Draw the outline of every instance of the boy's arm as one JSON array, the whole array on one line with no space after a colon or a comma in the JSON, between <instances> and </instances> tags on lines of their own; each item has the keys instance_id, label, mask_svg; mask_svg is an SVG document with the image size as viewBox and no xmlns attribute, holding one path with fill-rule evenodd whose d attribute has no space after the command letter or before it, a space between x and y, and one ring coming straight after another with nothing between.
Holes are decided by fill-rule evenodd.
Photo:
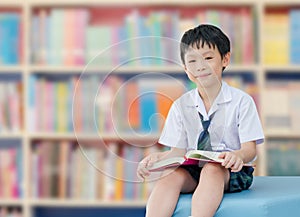
<instances>
[{"instance_id":1,"label":"boy's arm","mask_svg":"<svg viewBox=\"0 0 300 217\"><path fill-rule=\"evenodd\" d=\"M251 161L255 158L256 154L256 142L254 141L249 141L251 142L242 143L241 145L241 149L239 150L234 151L234 153L235 153L241 158L244 163L247 163Z\"/></svg>"},{"instance_id":2,"label":"boy's arm","mask_svg":"<svg viewBox=\"0 0 300 217\"><path fill-rule=\"evenodd\" d=\"M251 161L255 158L256 154L256 142L254 141L249 141L251 142L246 142L241 144L241 149L230 152L224 152L220 154L219 158L223 158L224 160L225 161L221 164L226 168L231 168L232 173L233 172L237 172L241 170L243 166L244 163L247 163Z\"/></svg>"}]
</instances>

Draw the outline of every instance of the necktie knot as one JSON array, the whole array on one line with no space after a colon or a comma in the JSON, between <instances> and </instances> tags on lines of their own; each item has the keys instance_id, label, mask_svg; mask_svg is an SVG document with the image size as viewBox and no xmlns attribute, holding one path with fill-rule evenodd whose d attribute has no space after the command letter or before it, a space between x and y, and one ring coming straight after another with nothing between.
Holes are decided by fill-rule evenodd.
<instances>
[{"instance_id":1,"label":"necktie knot","mask_svg":"<svg viewBox=\"0 0 300 217\"><path fill-rule=\"evenodd\" d=\"M201 113L199 111L199 115L201 120L202 126L204 131L207 131L210 125L211 120L210 119L208 120L203 120L203 117Z\"/></svg>"},{"instance_id":2,"label":"necktie knot","mask_svg":"<svg viewBox=\"0 0 300 217\"><path fill-rule=\"evenodd\" d=\"M208 130L210 124L210 120L203 121L202 119L202 122L203 130L206 131Z\"/></svg>"},{"instance_id":3,"label":"necktie knot","mask_svg":"<svg viewBox=\"0 0 300 217\"><path fill-rule=\"evenodd\" d=\"M201 121L203 129L203 130L200 134L198 139L198 143L197 148L199 150L212 150L211 147L209 135L208 129L210 124L210 119L205 121L204 122L203 117L199 112L199 114Z\"/></svg>"}]
</instances>

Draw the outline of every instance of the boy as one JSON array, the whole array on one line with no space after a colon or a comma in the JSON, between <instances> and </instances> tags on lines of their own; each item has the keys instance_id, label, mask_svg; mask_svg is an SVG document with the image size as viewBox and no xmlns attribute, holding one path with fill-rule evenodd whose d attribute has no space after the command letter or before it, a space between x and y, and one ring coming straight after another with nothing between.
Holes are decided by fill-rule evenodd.
<instances>
[{"instance_id":1,"label":"boy","mask_svg":"<svg viewBox=\"0 0 300 217\"><path fill-rule=\"evenodd\" d=\"M172 172L166 171L161 179L157 181L148 201L146 213L146 217L170 217L173 213L180 193L188 193L193 192L191 213L192 217L214 216L222 200L224 192L235 192L248 189L252 183L253 175L253 167L243 167L243 163L251 162L256 157L256 145L262 143L264 138L262 129L255 105L251 97L247 94L226 84L222 79L222 72L229 63L230 59L230 42L227 36L217 27L210 25L201 25L186 32L181 39L180 52L185 71L189 79L196 84L197 88L186 93L175 101L169 111L159 143L171 147L168 151L152 154L146 157L140 162L137 173L140 178L144 178L150 174L147 168L154 162L166 158L177 156L182 156L190 149L207 149L222 152L220 156L225 161L221 164L207 163L203 165L189 166L182 166L177 168ZM200 138L206 133L206 139ZM206 143L202 144L205 139Z\"/></svg>"}]
</instances>

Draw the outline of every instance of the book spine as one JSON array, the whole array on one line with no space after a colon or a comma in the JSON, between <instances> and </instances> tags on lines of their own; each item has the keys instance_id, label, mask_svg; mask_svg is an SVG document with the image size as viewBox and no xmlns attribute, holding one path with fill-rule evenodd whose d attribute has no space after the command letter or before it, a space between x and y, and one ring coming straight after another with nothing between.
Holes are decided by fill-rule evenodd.
<instances>
[{"instance_id":1,"label":"book spine","mask_svg":"<svg viewBox=\"0 0 300 217\"><path fill-rule=\"evenodd\" d=\"M300 25L298 21L300 17L300 10L298 9L291 9L289 13L289 22L290 28L289 26L290 32L290 62L294 64L296 64L300 63L300 46L297 42L300 36Z\"/></svg>"},{"instance_id":2,"label":"book spine","mask_svg":"<svg viewBox=\"0 0 300 217\"><path fill-rule=\"evenodd\" d=\"M65 9L65 16L63 21L64 23L64 28L63 37L64 35L63 42L63 47L65 52L63 58L63 64L67 66L75 65L74 51L75 49L75 40L76 22L75 24L76 18L76 10L74 9Z\"/></svg>"},{"instance_id":3,"label":"book spine","mask_svg":"<svg viewBox=\"0 0 300 217\"><path fill-rule=\"evenodd\" d=\"M37 120L36 118L38 117L37 110L37 100L36 95L38 94L37 83L37 79L35 75L31 75L30 77L29 75L28 96L29 94L28 99L28 121L27 119L28 127L29 131L32 132L36 130L37 128Z\"/></svg>"},{"instance_id":4,"label":"book spine","mask_svg":"<svg viewBox=\"0 0 300 217\"><path fill-rule=\"evenodd\" d=\"M46 64L47 59L46 55L47 55L46 51L47 47L47 40L48 38L47 31L48 26L47 25L47 13L45 9L41 9L38 14L38 32L33 32L33 34L37 35L36 41L32 42L37 44L38 50L35 52L38 52L38 56L35 63L42 64Z\"/></svg>"},{"instance_id":5,"label":"book spine","mask_svg":"<svg viewBox=\"0 0 300 217\"><path fill-rule=\"evenodd\" d=\"M53 65L61 65L63 62L63 30L64 26L60 23L64 20L65 12L63 9L53 9L51 10L50 19L51 19L50 24L50 40L49 38L50 48L49 52L50 58L50 62L48 62L48 64Z\"/></svg>"},{"instance_id":6,"label":"book spine","mask_svg":"<svg viewBox=\"0 0 300 217\"><path fill-rule=\"evenodd\" d=\"M75 28L75 35L74 33L75 38L75 42L74 57L75 65L83 65L85 62L84 54L86 37L86 31L89 20L89 12L86 10L88 9L77 9L75 13L76 13L75 18L76 27Z\"/></svg>"}]
</instances>

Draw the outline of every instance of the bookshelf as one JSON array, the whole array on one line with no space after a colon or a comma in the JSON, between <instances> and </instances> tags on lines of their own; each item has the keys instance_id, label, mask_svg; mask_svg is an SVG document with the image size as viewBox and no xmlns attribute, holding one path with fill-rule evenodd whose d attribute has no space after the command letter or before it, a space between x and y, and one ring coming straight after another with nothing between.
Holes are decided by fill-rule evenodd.
<instances>
[{"instance_id":1,"label":"bookshelf","mask_svg":"<svg viewBox=\"0 0 300 217\"><path fill-rule=\"evenodd\" d=\"M218 0L197 2L190 0L185 1L173 0L166 3L156 0L149 2L134 0L127 1L117 0L107 1L95 0L72 0L52 1L48 0L40 1L36 0L16 1L2 0L0 4L0 25L2 21L2 14L10 13L18 17L20 34L15 35L18 50L5 62L0 64L0 87L12 80L12 88L19 105L13 103L13 107L0 107L8 111L19 108L17 130L11 130L17 125L1 120L0 143L0 155L8 150L8 143L22 151L19 164L14 165L21 171L18 175L20 193L14 197L7 198L0 194L0 204L1 212L17 216L29 217L38 216L61 216L65 215L82 216L99 214L115 216L125 212L132 216L142 216L151 185L143 186L139 197L126 198L122 195L111 197L103 197L103 186L99 188L99 195L92 198L84 194L77 197L70 196L68 190L64 197L55 196L49 197L39 193L40 180L33 180L33 172L37 166L41 147L51 146L51 149L61 143L69 143L68 147L73 150L66 153L77 153L80 147L86 150L99 150L101 146L116 146L120 155L128 152L127 147L133 144L144 148L139 157L149 151L146 147L154 143L159 137L159 122L151 133L139 132L140 128L134 133L126 131L126 127L117 134L105 129L75 130L75 134L70 124L72 110L70 106L65 105L63 113L55 119L55 108L44 106L47 110L42 107L36 110L32 109L33 101L51 95L54 101L61 98L61 94L55 95L40 87L44 85L58 90L57 84L61 83L60 88L65 89L65 94L71 95L72 91L65 88L73 82L84 72L83 80L91 77L99 81L110 72L122 83L150 72L153 74L152 82L157 82L154 75L161 73L184 83L186 89L190 88L176 56L167 56L162 48L162 53L149 53L166 59L162 62L152 58L148 61L136 59L140 54L149 54L143 50L126 57L132 62L122 62L124 57L118 56L118 60L112 59L110 52L104 53L104 59L95 61L107 61L103 68L93 64L86 65L93 55L93 49L100 50L117 41L146 34L176 38L185 28L196 25L194 20L204 19L202 13L221 26L233 39L245 34L246 42L236 40L232 42L234 46L232 62L224 74L228 81L249 92L255 97L263 124L266 138L265 144L259 147L259 160L255 175L279 175L270 161L279 155L290 159L289 164L296 163L295 159L300 156L299 149L300 140L299 131L300 125L294 122L300 119L296 112L299 105L300 63L297 53L299 48L296 44L288 42L299 36L300 27L290 29L289 20L297 20L300 12L300 3L295 0L282 1L261 0L231 1L227 3ZM83 26L82 31L77 33L75 28L68 30L84 37L83 31L89 32L90 42L89 51L83 52L82 44L74 44L74 40L88 40L70 37L70 42L64 38L65 29L60 27L65 12L74 17L74 13L80 13L79 18L88 17L89 21L79 24ZM168 19L174 32L156 33L148 26L144 32L131 32L128 36L110 41L108 31L112 26L115 31L119 28L131 28L142 17L153 25L166 22L160 19ZM247 32L229 31L220 22L220 13L223 19L235 18L234 29L238 26L249 25L247 15L253 23ZM42 119L53 127L60 117L68 116L69 128L62 129L44 127ZM64 45L56 43L59 38L69 43L66 51L71 53L71 59L66 59L66 54L60 53ZM296 167L291 171L284 170L284 165L279 165L282 174L299 175ZM39 29L39 24L48 25L49 20L57 24L53 27ZM126 43L129 53L136 50L130 39ZM277 30L272 24L274 16L281 20L282 25L277 25ZM93 34L100 34L104 42L99 45ZM284 120L288 123L283 130L278 125L278 120ZM126 191L119 181L110 185ZM47 36L54 37L48 46L45 41ZM281 99L272 97L272 93L280 93ZM86 115L93 115L96 111L85 110ZM115 48L122 53L122 43ZM59 52L59 56L47 55L52 52ZM0 59L8 53L0 51ZM121 92L116 93L121 98L125 96ZM78 46L73 54L71 47ZM89 83L85 83L86 87L94 87ZM97 176L94 170L89 175ZM270 36L270 32L276 32L275 36ZM59 31L55 35L51 29ZM31 89L37 85L41 89ZM15 120L13 114L9 120ZM63 161L65 166L70 161ZM32 123L37 125L32 129ZM54 155L50 150L48 155ZM290 25L297 25L296 21ZM61 186L62 190L68 186ZM140 45L146 42L141 40ZM273 46L275 42L280 45ZM38 94L33 97L31 93ZM121 121L120 126L125 126ZM153 43L161 43L157 40Z\"/></svg>"}]
</instances>

